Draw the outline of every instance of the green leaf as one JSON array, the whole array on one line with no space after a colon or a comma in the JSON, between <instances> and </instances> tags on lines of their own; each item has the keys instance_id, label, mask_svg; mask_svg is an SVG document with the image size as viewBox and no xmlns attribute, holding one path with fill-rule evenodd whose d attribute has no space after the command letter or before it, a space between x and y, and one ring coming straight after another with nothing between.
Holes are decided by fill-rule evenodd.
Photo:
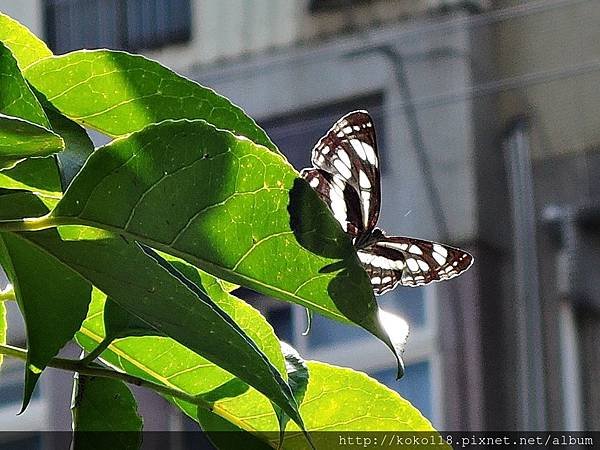
<instances>
[{"instance_id":1,"label":"green leaf","mask_svg":"<svg viewBox=\"0 0 600 450\"><path fill-rule=\"evenodd\" d=\"M62 115L49 105L44 107L44 108L49 119L54 132L60 135L64 141L64 150L58 153L56 156L60 172L62 188L65 190L82 167L85 162L94 149L94 145L84 128L80 126L75 122Z\"/></svg>"},{"instance_id":2,"label":"green leaf","mask_svg":"<svg viewBox=\"0 0 600 450\"><path fill-rule=\"evenodd\" d=\"M414 407L397 393L364 374L350 369L338 367L310 360L307 364L310 374L310 378L301 408L301 413L306 419L306 424L309 431L358 431L362 432L375 431L418 431L435 432L430 422ZM303 435L293 433L297 428L291 423L287 427L284 449L304 448ZM316 448L331 448L331 444L339 444L338 433L312 433Z\"/></svg>"},{"instance_id":3,"label":"green leaf","mask_svg":"<svg viewBox=\"0 0 600 450\"><path fill-rule=\"evenodd\" d=\"M203 119L216 126L246 137L273 150L277 149L262 129L238 107L213 91L175 73L156 62L143 57L122 52L103 50L91 51L83 50L41 60L27 68L26 76L33 86L40 92L59 110L73 120L111 136L122 136L141 129L148 125L167 119Z\"/></svg>"},{"instance_id":4,"label":"green leaf","mask_svg":"<svg viewBox=\"0 0 600 450\"><path fill-rule=\"evenodd\" d=\"M91 290L90 285L75 272L65 266L41 249L19 235L11 233L0 233L0 263L14 287L16 298L25 321L28 349L23 406L23 411L28 404L38 379L47 364L69 340L71 340L86 316ZM38 204L39 200L30 195L18 194L0 196L0 219L19 218L25 213L25 217L44 213L45 208ZM56 230L48 230L34 234L51 238L57 235Z\"/></svg>"},{"instance_id":5,"label":"green leaf","mask_svg":"<svg viewBox=\"0 0 600 450\"><path fill-rule=\"evenodd\" d=\"M30 157L44 157L62 150L64 147L64 143L61 137L50 130L23 119L16 117L7 116L0 113L0 170L3 162L14 161L14 164L7 168L14 167L18 161Z\"/></svg>"},{"instance_id":6,"label":"green leaf","mask_svg":"<svg viewBox=\"0 0 600 450\"><path fill-rule=\"evenodd\" d=\"M119 380L81 375L75 375L72 410L73 424L73 449L97 449L134 450L140 448L142 441L142 419L138 413L136 400L126 384Z\"/></svg>"},{"instance_id":7,"label":"green leaf","mask_svg":"<svg viewBox=\"0 0 600 450\"><path fill-rule=\"evenodd\" d=\"M51 156L44 158L37 158L27 159L19 163L13 168L0 171L0 188L15 190L27 190L46 197L57 199L61 197L61 182L55 158Z\"/></svg>"},{"instance_id":8,"label":"green leaf","mask_svg":"<svg viewBox=\"0 0 600 450\"><path fill-rule=\"evenodd\" d=\"M2 91L0 98L0 114L18 117L24 121L6 118L0 120L0 168L11 168L25 156L42 156L59 150L65 146L61 138L52 133L49 122L41 105L20 72L18 65L9 48L15 51L21 66L31 63L40 56L45 55L43 48L38 45L38 40L17 22L0 13L0 39L4 44L0 43L0 84ZM0 171L0 187L8 189L26 189L39 192L43 195L52 195L60 190L56 165L52 158L45 158L24 161L9 170ZM17 145L16 155L9 154L12 144ZM27 140L23 140L23 135L15 135L16 132L27 134ZM34 126L39 125L41 129ZM38 144L41 148L37 149Z\"/></svg>"},{"instance_id":9,"label":"green leaf","mask_svg":"<svg viewBox=\"0 0 600 450\"><path fill-rule=\"evenodd\" d=\"M6 314L6 309L4 301L0 301L0 344L6 344L7 329ZM4 355L0 354L0 368L3 361L3 356Z\"/></svg>"},{"instance_id":10,"label":"green leaf","mask_svg":"<svg viewBox=\"0 0 600 450\"><path fill-rule=\"evenodd\" d=\"M250 391L256 400L253 405L256 411L261 411L269 419L248 430L243 421L232 420L243 429L250 431L262 430L273 431L277 429L277 424L271 403L254 389L245 385L229 373L171 339L156 337L130 337L114 341L101 357L106 362L116 368L124 370L133 375L178 389L192 395L202 395L209 402L228 391L233 396ZM260 314L251 306L222 290L217 280L204 273L198 273L201 283L188 272L187 276L206 290L214 300L254 341L280 373L285 374L285 364L279 343L272 328ZM77 336L77 340L86 350L91 351L103 340L105 333L103 315L105 311L105 296L95 290L88 317ZM232 405L227 402L220 402L214 405L215 414L230 418ZM170 399L195 420L197 415L196 406L176 399Z\"/></svg>"},{"instance_id":11,"label":"green leaf","mask_svg":"<svg viewBox=\"0 0 600 450\"><path fill-rule=\"evenodd\" d=\"M10 116L19 117L33 123L48 129L50 126L49 122L40 104L23 77L15 59L10 51L5 45L0 42L0 85L2 89L0 97L0 113Z\"/></svg>"},{"instance_id":12,"label":"green leaf","mask_svg":"<svg viewBox=\"0 0 600 450\"><path fill-rule=\"evenodd\" d=\"M48 48L45 43L19 22L4 14L0 13L0 40L5 46L9 48L18 62L19 66L23 69L38 60L52 55L52 53Z\"/></svg>"},{"instance_id":13,"label":"green leaf","mask_svg":"<svg viewBox=\"0 0 600 450\"><path fill-rule=\"evenodd\" d=\"M124 308L152 327L159 333L170 337L257 388L281 407L297 422L301 423L291 391L280 374L256 345L230 317L217 306L200 289L192 290L139 250L136 244L129 244L122 239L108 236L93 229L89 231L81 227L60 227L60 237L53 233L7 233L12 239L26 241L47 257L75 271L110 296ZM19 194L0 196L0 213L5 210L4 205L12 205ZM21 197L32 198L31 194L21 193Z\"/></svg>"},{"instance_id":14,"label":"green leaf","mask_svg":"<svg viewBox=\"0 0 600 450\"><path fill-rule=\"evenodd\" d=\"M386 431L429 432L436 433L430 422L414 407L397 393L364 374L353 370L312 361L306 363L309 375L308 383L300 408L301 414L305 419L305 424L317 449L337 448L339 444L339 434L334 432L358 432L362 433ZM226 399L231 406L231 413L250 427L257 427L270 417L265 417L266 411L253 409L257 396L244 395ZM295 425L290 422L287 427L283 444L283 449L307 449L306 441ZM222 420L216 420L208 413L199 410L200 424L209 431L234 431L233 427ZM266 435L273 447L277 447L277 436L273 433ZM270 415L271 420L276 420L272 411ZM217 439L221 433L216 433Z\"/></svg>"},{"instance_id":15,"label":"green leaf","mask_svg":"<svg viewBox=\"0 0 600 450\"><path fill-rule=\"evenodd\" d=\"M215 446L221 449L246 447L260 449L272 448L269 442L274 443L275 433L269 433L263 436L263 440L259 440L232 423L208 410L198 408L197 419L200 425ZM282 351L284 355L288 377L288 382L294 394L296 401L301 405L307 388L309 376L308 369L304 361L297 352L287 343L281 342ZM213 394L215 405L227 404L231 399L236 414L247 415L249 410L256 413L249 417L258 417L269 414L265 411L261 413L255 409L256 401L256 395L252 393L245 396L224 390ZM276 411L280 429L280 443L283 439L283 433L290 418L280 412Z\"/></svg>"},{"instance_id":16,"label":"green leaf","mask_svg":"<svg viewBox=\"0 0 600 450\"><path fill-rule=\"evenodd\" d=\"M291 346L285 342L281 342L282 351L284 355L288 377L288 382L295 398L296 402L300 405L302 404L308 384L309 378L309 372L306 363L301 357L299 353ZM281 433L280 438L280 443L283 439L283 433L289 421L289 417L282 412L278 412L278 421L279 419Z\"/></svg>"},{"instance_id":17,"label":"green leaf","mask_svg":"<svg viewBox=\"0 0 600 450\"><path fill-rule=\"evenodd\" d=\"M53 212L49 222L88 225L113 231L185 260L219 278L289 301L295 302L338 320L355 322L393 346L378 321L377 308L370 281L361 266L350 241L324 204L310 187L282 157L249 141L213 127L203 121L164 121L96 150Z\"/></svg>"}]
</instances>

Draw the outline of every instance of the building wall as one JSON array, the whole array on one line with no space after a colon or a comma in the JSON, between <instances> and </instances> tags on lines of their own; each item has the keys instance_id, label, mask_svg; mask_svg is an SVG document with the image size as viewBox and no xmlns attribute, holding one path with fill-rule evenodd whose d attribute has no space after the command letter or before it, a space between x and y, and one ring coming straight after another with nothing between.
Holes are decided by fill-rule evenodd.
<instances>
[{"instance_id":1,"label":"building wall","mask_svg":"<svg viewBox=\"0 0 600 450\"><path fill-rule=\"evenodd\" d=\"M598 164L600 157L600 119L597 114L600 94L597 88L600 82L600 45L598 25L600 18L600 4L594 1L540 2L539 14L525 14L513 20L501 21L493 27L498 78L518 81L498 94L499 120L506 124L517 116L525 117L529 124L529 142L533 165L533 174L540 282L541 322L543 326L543 348L530 350L543 352L547 428L552 429L598 429L598 396L589 374L598 372L597 350L597 344L591 344L600 334L600 322L597 308L577 304L577 289L589 290L599 271L565 243L565 223L572 223L575 247L590 246L589 252L600 252L597 238L586 239L577 220L567 218L583 210L597 210L599 189ZM549 216L562 216L562 231L556 235ZM522 2L496 1L497 8L522 7ZM572 333L566 333L565 328L572 322ZM572 275L584 271L587 277ZM504 310L509 310L507 297Z\"/></svg>"}]
</instances>

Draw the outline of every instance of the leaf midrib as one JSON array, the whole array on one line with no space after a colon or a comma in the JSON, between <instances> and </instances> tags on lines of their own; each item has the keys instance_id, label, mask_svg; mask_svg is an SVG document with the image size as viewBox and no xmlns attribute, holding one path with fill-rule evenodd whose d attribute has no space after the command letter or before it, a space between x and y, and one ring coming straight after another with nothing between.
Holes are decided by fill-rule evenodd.
<instances>
[{"instance_id":1,"label":"leaf midrib","mask_svg":"<svg viewBox=\"0 0 600 450\"><path fill-rule=\"evenodd\" d=\"M250 282L263 287L268 290L277 292L283 296L292 297L300 303L304 303L319 311L326 316L333 316L343 323L348 323L348 319L344 316L334 311L325 308L315 303L304 297L298 296L296 292L287 291L260 281L247 275L241 274L229 268L224 267L169 246L168 245L109 224L87 219L82 219L76 216L61 216L57 217L50 214L42 219L49 219L52 226L71 225L90 226L112 232L118 235L126 236L135 241L143 242L156 249L187 261L190 256L197 262L203 265L203 269L210 273L211 272L205 268L210 267L216 272L223 272ZM305 283L313 280L307 280Z\"/></svg>"}]
</instances>

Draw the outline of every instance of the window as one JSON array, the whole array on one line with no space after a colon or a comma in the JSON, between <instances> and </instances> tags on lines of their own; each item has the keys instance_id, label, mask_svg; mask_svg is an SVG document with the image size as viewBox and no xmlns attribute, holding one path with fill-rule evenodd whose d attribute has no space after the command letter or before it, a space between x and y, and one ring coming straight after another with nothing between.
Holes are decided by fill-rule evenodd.
<instances>
[{"instance_id":1,"label":"window","mask_svg":"<svg viewBox=\"0 0 600 450\"><path fill-rule=\"evenodd\" d=\"M370 3L373 0L311 0L310 4L310 8L311 12L331 11L360 4Z\"/></svg>"},{"instance_id":2,"label":"window","mask_svg":"<svg viewBox=\"0 0 600 450\"><path fill-rule=\"evenodd\" d=\"M191 0L47 0L45 8L47 42L54 52L62 53L82 48L108 48L135 51L160 47L165 45L189 40L191 33Z\"/></svg>"}]
</instances>

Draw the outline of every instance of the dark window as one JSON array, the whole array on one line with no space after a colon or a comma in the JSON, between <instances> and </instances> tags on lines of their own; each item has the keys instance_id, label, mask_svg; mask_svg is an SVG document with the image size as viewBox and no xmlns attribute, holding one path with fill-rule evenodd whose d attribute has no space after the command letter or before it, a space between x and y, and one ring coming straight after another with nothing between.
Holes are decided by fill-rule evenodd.
<instances>
[{"instance_id":1,"label":"dark window","mask_svg":"<svg viewBox=\"0 0 600 450\"><path fill-rule=\"evenodd\" d=\"M191 0L47 0L45 5L46 33L48 44L55 53L62 53L83 48L108 48L134 51L155 48L170 44L189 40L191 33Z\"/></svg>"},{"instance_id":2,"label":"dark window","mask_svg":"<svg viewBox=\"0 0 600 450\"><path fill-rule=\"evenodd\" d=\"M380 157L383 161L384 144L383 95L379 93L374 93L316 107L293 112L261 121L261 125L295 168L299 170L310 166L311 149L316 143L339 118L351 111L361 109L366 110L372 115L377 134L377 139Z\"/></svg>"},{"instance_id":3,"label":"dark window","mask_svg":"<svg viewBox=\"0 0 600 450\"><path fill-rule=\"evenodd\" d=\"M373 0L311 0L310 5L310 11L313 12L330 11L360 4L370 3Z\"/></svg>"}]
</instances>

